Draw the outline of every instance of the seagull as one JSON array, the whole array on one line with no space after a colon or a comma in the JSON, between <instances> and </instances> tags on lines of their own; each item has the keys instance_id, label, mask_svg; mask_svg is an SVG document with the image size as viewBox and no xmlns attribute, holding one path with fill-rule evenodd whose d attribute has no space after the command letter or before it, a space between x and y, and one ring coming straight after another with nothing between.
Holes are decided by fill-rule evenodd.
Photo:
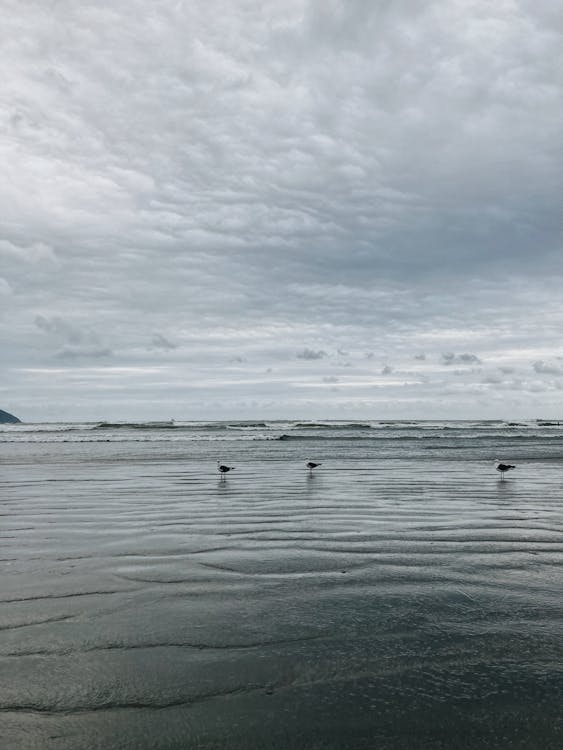
<instances>
[{"instance_id":1,"label":"seagull","mask_svg":"<svg viewBox=\"0 0 563 750\"><path fill-rule=\"evenodd\" d=\"M504 477L505 472L515 468L517 466L508 464L501 462L497 460L495 460L495 469L501 473L501 478L503 481Z\"/></svg>"},{"instance_id":2,"label":"seagull","mask_svg":"<svg viewBox=\"0 0 563 750\"><path fill-rule=\"evenodd\" d=\"M310 475L312 475L312 470L317 467L321 465L320 463L317 463L309 461L306 465L309 470Z\"/></svg>"},{"instance_id":3,"label":"seagull","mask_svg":"<svg viewBox=\"0 0 563 750\"><path fill-rule=\"evenodd\" d=\"M217 467L220 474L221 474L222 478L224 478L226 474L230 471L235 469L235 467L231 467L221 464L218 460L217 465Z\"/></svg>"}]
</instances>

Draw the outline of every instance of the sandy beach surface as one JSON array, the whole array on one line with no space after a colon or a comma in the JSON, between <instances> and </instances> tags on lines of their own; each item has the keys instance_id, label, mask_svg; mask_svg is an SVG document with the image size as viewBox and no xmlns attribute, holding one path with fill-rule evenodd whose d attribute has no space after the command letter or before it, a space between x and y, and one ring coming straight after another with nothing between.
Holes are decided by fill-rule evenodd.
<instances>
[{"instance_id":1,"label":"sandy beach surface","mask_svg":"<svg viewBox=\"0 0 563 750\"><path fill-rule=\"evenodd\" d=\"M0 432L1 479L0 706L3 750L332 750L449 748L511 748L555 750L563 747L563 427L555 425L488 423L305 425L294 423L163 425L9 425ZM503 482L492 464L496 457L518 464ZM237 467L223 481L216 472L217 459ZM323 462L311 477L305 468L307 459Z\"/></svg>"}]
</instances>

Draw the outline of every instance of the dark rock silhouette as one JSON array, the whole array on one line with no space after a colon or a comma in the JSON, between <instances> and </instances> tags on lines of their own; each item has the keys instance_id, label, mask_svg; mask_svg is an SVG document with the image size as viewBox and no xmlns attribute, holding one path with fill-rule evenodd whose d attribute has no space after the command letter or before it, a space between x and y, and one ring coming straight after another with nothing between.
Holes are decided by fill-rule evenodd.
<instances>
[{"instance_id":1,"label":"dark rock silhouette","mask_svg":"<svg viewBox=\"0 0 563 750\"><path fill-rule=\"evenodd\" d=\"M11 414L7 412L0 409L0 423L18 423L22 422L18 418Z\"/></svg>"}]
</instances>

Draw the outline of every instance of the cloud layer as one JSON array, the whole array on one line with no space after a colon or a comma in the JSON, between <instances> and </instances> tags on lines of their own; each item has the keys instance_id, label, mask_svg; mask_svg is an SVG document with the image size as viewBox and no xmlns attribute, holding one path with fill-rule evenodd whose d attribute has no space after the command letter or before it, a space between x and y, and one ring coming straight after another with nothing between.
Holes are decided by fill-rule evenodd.
<instances>
[{"instance_id":1,"label":"cloud layer","mask_svg":"<svg viewBox=\"0 0 563 750\"><path fill-rule=\"evenodd\" d=\"M561 244L563 77L563 10L550 0L451 0L422 3L321 0L150 3L146 0L44 4L6 0L0 54L6 85L0 95L0 152L5 176L0 187L0 331L3 343L0 405L26 419L133 417L308 416L527 416L560 415L563 254Z\"/></svg>"}]
</instances>

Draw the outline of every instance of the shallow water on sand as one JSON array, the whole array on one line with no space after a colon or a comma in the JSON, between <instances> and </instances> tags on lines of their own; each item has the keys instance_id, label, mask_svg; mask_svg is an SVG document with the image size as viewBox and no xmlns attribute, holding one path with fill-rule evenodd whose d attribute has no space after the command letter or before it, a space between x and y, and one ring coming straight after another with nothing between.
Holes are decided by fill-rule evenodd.
<instances>
[{"instance_id":1,"label":"shallow water on sand","mask_svg":"<svg viewBox=\"0 0 563 750\"><path fill-rule=\"evenodd\" d=\"M19 440L2 443L1 502L0 708L3 750L190 750L480 748L560 748L563 744L562 586L563 580L563 462L559 443L540 450L541 436L514 443L502 459L518 460L518 468L502 482L492 469L489 446L466 434L455 452L384 447L376 454L338 436L324 442L224 440L220 458L237 467L223 482L215 472L216 444L129 439L105 442ZM324 464L310 477L303 466L309 457Z\"/></svg>"}]
</instances>

